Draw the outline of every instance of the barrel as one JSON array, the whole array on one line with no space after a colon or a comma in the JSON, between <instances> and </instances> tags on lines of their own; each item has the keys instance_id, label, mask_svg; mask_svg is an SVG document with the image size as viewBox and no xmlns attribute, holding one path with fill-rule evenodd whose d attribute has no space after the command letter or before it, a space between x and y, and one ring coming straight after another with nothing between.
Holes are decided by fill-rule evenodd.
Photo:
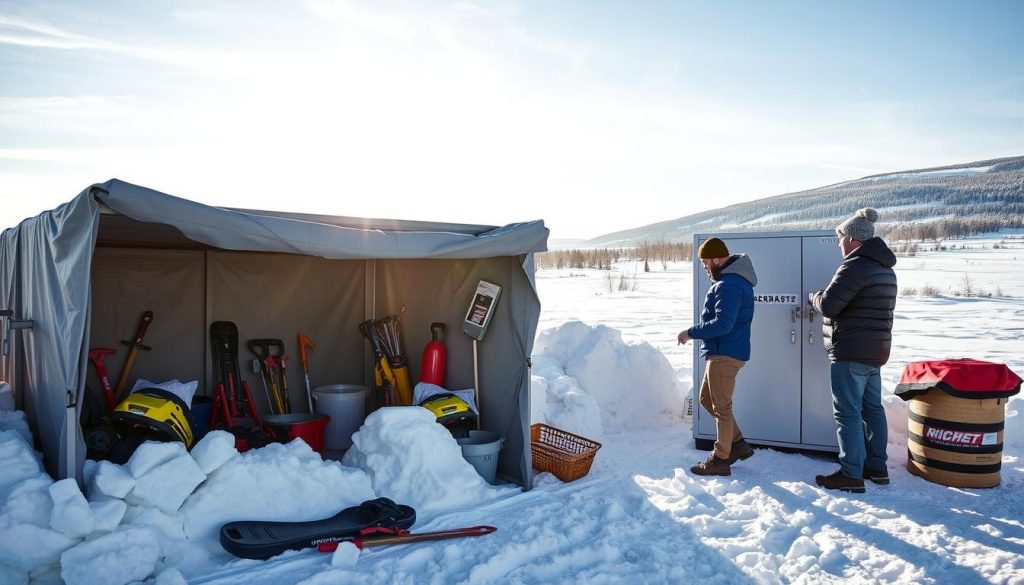
<instances>
[{"instance_id":1,"label":"barrel","mask_svg":"<svg viewBox=\"0 0 1024 585\"><path fill-rule=\"evenodd\" d=\"M951 487L986 488L997 486L1000 481L1005 405L1009 398L968 399L955 397L936 388L931 388L909 400L908 427L908 454L907 467L910 472L933 482Z\"/></svg>"}]
</instances>

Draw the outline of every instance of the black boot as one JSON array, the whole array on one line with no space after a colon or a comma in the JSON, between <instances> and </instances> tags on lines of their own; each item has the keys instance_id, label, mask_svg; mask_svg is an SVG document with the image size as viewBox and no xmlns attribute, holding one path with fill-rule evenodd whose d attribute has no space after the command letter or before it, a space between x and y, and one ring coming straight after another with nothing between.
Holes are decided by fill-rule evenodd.
<instances>
[{"instance_id":1,"label":"black boot","mask_svg":"<svg viewBox=\"0 0 1024 585\"><path fill-rule=\"evenodd\" d=\"M887 468L883 467L879 469L872 469L864 466L863 473L863 479L869 480L878 485L889 485L890 481Z\"/></svg>"},{"instance_id":2,"label":"black boot","mask_svg":"<svg viewBox=\"0 0 1024 585\"><path fill-rule=\"evenodd\" d=\"M840 469L829 475L816 475L816 484L827 489L845 491L853 493L865 493L865 488L863 479L849 477L843 474Z\"/></svg>"}]
</instances>

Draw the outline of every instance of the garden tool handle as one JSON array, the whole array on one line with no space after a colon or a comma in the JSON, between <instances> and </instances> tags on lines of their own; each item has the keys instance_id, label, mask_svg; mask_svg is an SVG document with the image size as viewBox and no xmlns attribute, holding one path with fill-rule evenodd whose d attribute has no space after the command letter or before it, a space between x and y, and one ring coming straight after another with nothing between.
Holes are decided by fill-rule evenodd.
<instances>
[{"instance_id":1,"label":"garden tool handle","mask_svg":"<svg viewBox=\"0 0 1024 585\"><path fill-rule=\"evenodd\" d=\"M269 349L265 343L266 340L258 339L252 339L247 342L247 346L251 353L253 353L261 362L266 360L270 355Z\"/></svg>"},{"instance_id":2,"label":"garden tool handle","mask_svg":"<svg viewBox=\"0 0 1024 585\"><path fill-rule=\"evenodd\" d=\"M298 333L298 340L300 359L304 370L308 370L308 360L307 347L314 349L316 348L315 344L310 340L310 338L303 333Z\"/></svg>"},{"instance_id":3,"label":"garden tool handle","mask_svg":"<svg viewBox=\"0 0 1024 585\"><path fill-rule=\"evenodd\" d=\"M146 349L150 349L142 344L142 343L149 325L153 319L153 311L145 311L142 315L138 327L134 342L121 341L131 347L136 346Z\"/></svg>"},{"instance_id":4,"label":"garden tool handle","mask_svg":"<svg viewBox=\"0 0 1024 585\"><path fill-rule=\"evenodd\" d=\"M130 374L136 360L139 351L144 350L148 351L152 348L142 343L149 325L153 319L153 311L145 311L142 315L139 322L135 338L133 341L122 340L123 343L129 346L129 352L114 392L115 396L115 402L119 402L124 398L124 394Z\"/></svg>"},{"instance_id":5,"label":"garden tool handle","mask_svg":"<svg viewBox=\"0 0 1024 585\"><path fill-rule=\"evenodd\" d=\"M264 359L270 356L281 356L284 352L284 344L282 340L278 339L252 339L247 342L250 351L260 358ZM281 349L276 354L272 351L275 347ZM256 350L261 348L262 352Z\"/></svg>"}]
</instances>

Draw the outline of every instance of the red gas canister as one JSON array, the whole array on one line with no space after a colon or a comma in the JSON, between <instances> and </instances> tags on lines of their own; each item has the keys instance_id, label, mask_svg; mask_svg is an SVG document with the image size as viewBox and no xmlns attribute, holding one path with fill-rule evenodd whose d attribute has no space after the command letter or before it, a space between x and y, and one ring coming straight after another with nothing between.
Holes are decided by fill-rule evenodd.
<instances>
[{"instance_id":1,"label":"red gas canister","mask_svg":"<svg viewBox=\"0 0 1024 585\"><path fill-rule=\"evenodd\" d=\"M435 322L431 324L432 339L425 347L421 363L420 381L432 384L439 386L443 386L446 364L446 349L443 343L439 338L439 331L442 336L446 327L444 323Z\"/></svg>"}]
</instances>

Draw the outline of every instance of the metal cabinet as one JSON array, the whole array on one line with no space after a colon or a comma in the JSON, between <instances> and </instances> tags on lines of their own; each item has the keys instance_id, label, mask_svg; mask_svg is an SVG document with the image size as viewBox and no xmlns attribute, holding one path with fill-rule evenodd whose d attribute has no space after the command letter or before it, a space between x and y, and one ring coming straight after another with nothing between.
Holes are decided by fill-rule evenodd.
<instances>
[{"instance_id":1,"label":"metal cabinet","mask_svg":"<svg viewBox=\"0 0 1024 585\"><path fill-rule=\"evenodd\" d=\"M699 234L694 236L693 323L699 322L706 294L711 284L696 253L699 245L712 236L722 239L732 254L743 253L749 255L759 281L755 289L755 310L751 334L751 358L739 373L733 399L733 412L747 440L755 444L834 452L838 449L830 386L829 361L823 347L821 318L807 302L808 293L825 288L842 260L837 238L832 231ZM696 339L694 344L693 393L694 412L693 435L698 448L710 450L716 437L714 418L699 405L699 392L705 364Z\"/></svg>"}]
</instances>

